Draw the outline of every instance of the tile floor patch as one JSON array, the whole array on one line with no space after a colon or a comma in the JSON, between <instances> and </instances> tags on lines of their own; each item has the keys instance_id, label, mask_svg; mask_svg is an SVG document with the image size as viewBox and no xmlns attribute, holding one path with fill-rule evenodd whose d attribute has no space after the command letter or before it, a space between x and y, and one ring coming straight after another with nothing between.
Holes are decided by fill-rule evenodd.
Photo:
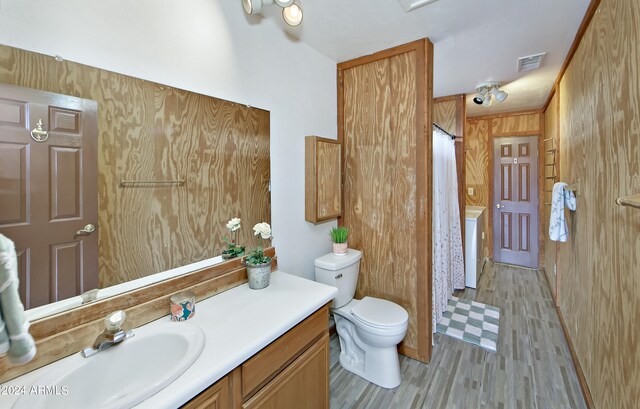
<instances>
[{"instance_id":1,"label":"tile floor patch","mask_svg":"<svg viewBox=\"0 0 640 409\"><path fill-rule=\"evenodd\" d=\"M499 329L499 322L500 310L499 308L468 300L453 297L448 301L447 311L444 312L443 317L437 324L436 330L440 333L474 344L491 351L496 351Z\"/></svg>"}]
</instances>

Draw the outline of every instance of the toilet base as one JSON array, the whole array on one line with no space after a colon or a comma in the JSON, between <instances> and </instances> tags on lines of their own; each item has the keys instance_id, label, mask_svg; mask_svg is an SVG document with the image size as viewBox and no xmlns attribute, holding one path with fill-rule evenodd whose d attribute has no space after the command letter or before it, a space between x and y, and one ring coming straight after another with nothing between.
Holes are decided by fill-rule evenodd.
<instances>
[{"instance_id":1,"label":"toilet base","mask_svg":"<svg viewBox=\"0 0 640 409\"><path fill-rule=\"evenodd\" d=\"M391 389L398 387L401 382L401 375L397 347L397 345L381 348L373 347L364 343L357 334L357 330L351 322L345 318L335 314L336 328L339 338L341 351L339 360L342 367L366 380L384 388Z\"/></svg>"},{"instance_id":2,"label":"toilet base","mask_svg":"<svg viewBox=\"0 0 640 409\"><path fill-rule=\"evenodd\" d=\"M347 354L341 351L340 358L340 363L343 368L361 377L370 382L387 389L392 389L398 387L401 383L401 376L397 348L372 348L376 351L368 351L365 354L365 360L364 365L359 365L348 358Z\"/></svg>"}]
</instances>

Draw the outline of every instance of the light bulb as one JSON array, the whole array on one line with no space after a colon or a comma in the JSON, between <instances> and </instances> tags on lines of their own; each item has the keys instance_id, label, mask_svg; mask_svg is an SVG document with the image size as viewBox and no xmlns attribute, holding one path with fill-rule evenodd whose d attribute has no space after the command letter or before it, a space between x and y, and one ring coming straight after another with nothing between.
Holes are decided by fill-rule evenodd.
<instances>
[{"instance_id":1,"label":"light bulb","mask_svg":"<svg viewBox=\"0 0 640 409\"><path fill-rule=\"evenodd\" d=\"M301 8L298 4L294 3L289 6L283 9L282 15L284 20L288 25L293 26L298 26L302 21L303 17L303 13Z\"/></svg>"},{"instance_id":2,"label":"light bulb","mask_svg":"<svg viewBox=\"0 0 640 409\"><path fill-rule=\"evenodd\" d=\"M259 14L261 11L263 5L263 1L261 0L242 0L242 3L246 14L250 15L255 14Z\"/></svg>"}]
</instances>

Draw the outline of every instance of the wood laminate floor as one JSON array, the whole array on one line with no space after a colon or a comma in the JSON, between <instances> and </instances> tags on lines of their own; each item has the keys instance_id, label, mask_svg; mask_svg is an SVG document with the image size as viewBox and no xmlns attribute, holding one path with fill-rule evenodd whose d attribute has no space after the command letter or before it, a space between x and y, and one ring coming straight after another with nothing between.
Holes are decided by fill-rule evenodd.
<instances>
[{"instance_id":1,"label":"wood laminate floor","mask_svg":"<svg viewBox=\"0 0 640 409\"><path fill-rule=\"evenodd\" d=\"M501 308L500 328L497 353L487 351L477 346L435 333L432 362L428 365L403 356L400 359L403 381L398 388L391 390L380 388L345 370L339 364L339 344L336 334L331 337L331 361L330 388L332 409L351 408L446 408L467 409L478 408L521 409L530 408L547 409L586 408L569 351L545 278L538 271L497 264L487 263L477 290L468 289L455 295Z\"/></svg>"}]
</instances>

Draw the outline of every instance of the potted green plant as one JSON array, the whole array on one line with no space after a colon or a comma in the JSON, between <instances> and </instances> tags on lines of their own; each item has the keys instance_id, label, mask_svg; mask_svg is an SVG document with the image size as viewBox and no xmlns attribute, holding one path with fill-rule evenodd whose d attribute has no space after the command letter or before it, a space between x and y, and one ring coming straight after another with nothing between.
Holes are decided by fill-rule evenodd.
<instances>
[{"instance_id":1,"label":"potted green plant","mask_svg":"<svg viewBox=\"0 0 640 409\"><path fill-rule=\"evenodd\" d=\"M269 284L271 269L272 258L265 255L263 247L260 246L253 250L252 250L244 260L247 271L249 286L252 289L259 289L266 288ZM259 235L262 240L267 241L271 239L271 226L267 223L263 222L257 224L253 227L254 235Z\"/></svg>"},{"instance_id":2,"label":"potted green plant","mask_svg":"<svg viewBox=\"0 0 640 409\"><path fill-rule=\"evenodd\" d=\"M229 220L226 226L230 233L231 238L225 236L224 241L228 244L228 248L222 252L222 259L227 260L243 255L245 251L245 246L237 245L237 233L240 228L241 224L241 219L236 217Z\"/></svg>"},{"instance_id":3,"label":"potted green plant","mask_svg":"<svg viewBox=\"0 0 640 409\"><path fill-rule=\"evenodd\" d=\"M344 226L335 227L330 230L329 235L333 243L333 254L340 256L347 254L348 246L347 241L349 233L349 228Z\"/></svg>"}]
</instances>

